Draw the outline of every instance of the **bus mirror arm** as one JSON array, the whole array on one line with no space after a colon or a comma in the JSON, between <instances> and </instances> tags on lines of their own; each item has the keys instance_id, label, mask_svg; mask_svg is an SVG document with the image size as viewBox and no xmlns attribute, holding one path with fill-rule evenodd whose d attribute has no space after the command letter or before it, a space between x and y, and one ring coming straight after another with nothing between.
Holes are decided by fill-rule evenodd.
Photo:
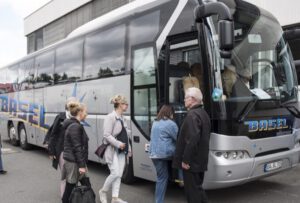
<instances>
[{"instance_id":1,"label":"bus mirror arm","mask_svg":"<svg viewBox=\"0 0 300 203\"><path fill-rule=\"evenodd\" d=\"M298 108L294 106L288 106L282 105L282 107L286 108L291 114L297 118L300 118L300 112Z\"/></svg>"},{"instance_id":2,"label":"bus mirror arm","mask_svg":"<svg viewBox=\"0 0 300 203\"><path fill-rule=\"evenodd\" d=\"M283 38L288 41L290 40L294 40L300 38L300 29L294 29L292 30L285 30L283 34Z\"/></svg>"},{"instance_id":3,"label":"bus mirror arm","mask_svg":"<svg viewBox=\"0 0 300 203\"><path fill-rule=\"evenodd\" d=\"M218 15L218 23L219 37L218 35L219 40L219 44L220 54L222 58L230 58L231 56L231 50L233 49L234 45L234 28L233 19L230 10L224 3L218 2L214 2L205 4L202 5L197 7L194 12L195 18L198 23L202 22L204 18L214 15Z\"/></svg>"}]
</instances>

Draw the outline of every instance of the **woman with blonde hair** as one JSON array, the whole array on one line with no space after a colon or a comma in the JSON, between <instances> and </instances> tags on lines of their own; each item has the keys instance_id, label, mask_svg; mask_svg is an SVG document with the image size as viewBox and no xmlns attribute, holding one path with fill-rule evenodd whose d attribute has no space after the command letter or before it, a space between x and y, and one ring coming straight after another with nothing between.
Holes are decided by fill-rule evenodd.
<instances>
[{"instance_id":1,"label":"woman with blonde hair","mask_svg":"<svg viewBox=\"0 0 300 203\"><path fill-rule=\"evenodd\" d=\"M71 118L64 121L63 126L65 130L64 145L64 149L63 153L64 163L62 171L62 180L66 178L66 185L62 200L63 203L68 203L72 191L76 184L81 178L86 177L87 172L88 150L88 141L89 139L83 127L80 122L84 120L87 116L87 109L85 105L80 103L76 101L71 101L67 105Z\"/></svg>"},{"instance_id":2,"label":"woman with blonde hair","mask_svg":"<svg viewBox=\"0 0 300 203\"><path fill-rule=\"evenodd\" d=\"M125 97L121 95L115 95L111 100L111 102L114 106L114 111L107 115L104 121L104 143L109 144L105 151L104 158L110 170L110 175L107 177L103 186L99 191L100 201L103 203L107 203L107 193L111 187L112 189L112 199L111 203L127 203L127 202L119 198L119 193L121 181L125 165L125 161L127 156L131 156L131 149L129 143L128 136L128 132L129 132L125 118L123 114L128 109L128 103Z\"/></svg>"}]
</instances>

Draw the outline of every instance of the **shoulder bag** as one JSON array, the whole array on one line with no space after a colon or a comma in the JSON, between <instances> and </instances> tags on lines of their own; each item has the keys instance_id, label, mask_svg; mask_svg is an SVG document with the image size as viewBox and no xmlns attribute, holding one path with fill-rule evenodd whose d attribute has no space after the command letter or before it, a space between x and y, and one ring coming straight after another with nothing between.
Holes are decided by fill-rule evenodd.
<instances>
[{"instance_id":1,"label":"shoulder bag","mask_svg":"<svg viewBox=\"0 0 300 203\"><path fill-rule=\"evenodd\" d=\"M102 140L102 144L96 149L95 153L98 157L102 159L105 153L106 149L109 144L104 144L104 137ZM112 129L112 134L113 132L113 128L114 130L115 122Z\"/></svg>"}]
</instances>

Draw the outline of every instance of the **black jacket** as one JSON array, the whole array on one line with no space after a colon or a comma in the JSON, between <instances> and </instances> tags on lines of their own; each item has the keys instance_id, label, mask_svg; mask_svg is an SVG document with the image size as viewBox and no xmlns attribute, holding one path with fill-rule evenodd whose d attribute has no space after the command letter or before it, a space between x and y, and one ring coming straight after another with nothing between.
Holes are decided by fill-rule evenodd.
<instances>
[{"instance_id":1,"label":"black jacket","mask_svg":"<svg viewBox=\"0 0 300 203\"><path fill-rule=\"evenodd\" d=\"M190 172L203 172L207 170L208 159L209 145L210 133L211 127L210 118L206 112L200 105L196 105L190 109L185 119L184 120L180 130L179 136L176 144L176 148L174 157L173 162L173 168L182 168L181 163L183 162L190 165Z\"/></svg>"},{"instance_id":2,"label":"black jacket","mask_svg":"<svg viewBox=\"0 0 300 203\"><path fill-rule=\"evenodd\" d=\"M60 155L63 150L64 140L64 135L65 131L63 127L63 122L66 118L66 114L67 113L63 112L57 115L53 123L49 129L46 135L44 142L46 144L47 142L48 146L48 151L49 155L57 157L55 158L57 159L53 159L53 163L52 165L56 170L58 165Z\"/></svg>"},{"instance_id":3,"label":"black jacket","mask_svg":"<svg viewBox=\"0 0 300 203\"><path fill-rule=\"evenodd\" d=\"M58 127L62 127L62 122L66 119L66 115L65 112L61 112L63 113L59 113L55 118L53 123L48 130L46 134L44 139L43 144L47 144L49 147L49 143L52 138L53 140L53 136L57 134L54 133L59 132L59 131Z\"/></svg>"},{"instance_id":4,"label":"black jacket","mask_svg":"<svg viewBox=\"0 0 300 203\"><path fill-rule=\"evenodd\" d=\"M64 147L64 151L63 158L68 161L77 163L79 168L81 168L86 167L86 163L88 160L88 142L89 138L88 138L83 126L80 123L77 119L73 118L69 119L66 119L63 124L63 126L65 129Z\"/></svg>"}]
</instances>

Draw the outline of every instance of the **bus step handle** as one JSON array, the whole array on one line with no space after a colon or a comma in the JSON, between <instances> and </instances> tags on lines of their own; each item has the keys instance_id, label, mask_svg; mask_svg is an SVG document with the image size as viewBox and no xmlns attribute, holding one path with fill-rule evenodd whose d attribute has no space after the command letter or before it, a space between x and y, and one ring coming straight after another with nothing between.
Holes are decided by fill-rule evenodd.
<instances>
[{"instance_id":1,"label":"bus step handle","mask_svg":"<svg viewBox=\"0 0 300 203\"><path fill-rule=\"evenodd\" d=\"M133 141L137 143L141 142L140 141L140 140L139 136L133 136Z\"/></svg>"}]
</instances>

